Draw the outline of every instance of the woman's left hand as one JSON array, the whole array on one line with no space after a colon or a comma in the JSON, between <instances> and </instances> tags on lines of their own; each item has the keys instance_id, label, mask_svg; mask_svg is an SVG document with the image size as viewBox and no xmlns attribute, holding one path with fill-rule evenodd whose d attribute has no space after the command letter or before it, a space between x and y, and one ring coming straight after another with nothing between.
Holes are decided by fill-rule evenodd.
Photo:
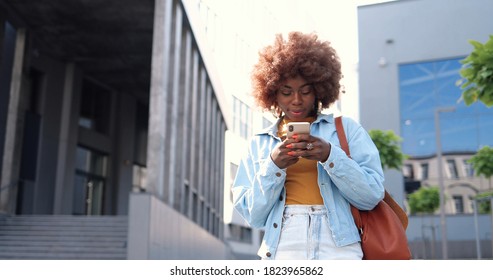
<instances>
[{"instance_id":1,"label":"woman's left hand","mask_svg":"<svg viewBox=\"0 0 493 280\"><path fill-rule=\"evenodd\" d=\"M331 144L327 142L320 138L307 134L300 134L296 135L295 142L291 143L290 147L292 150L289 154L293 156L300 157L312 160L316 160L321 162L325 162L328 158L330 153L331 148Z\"/></svg>"}]
</instances>

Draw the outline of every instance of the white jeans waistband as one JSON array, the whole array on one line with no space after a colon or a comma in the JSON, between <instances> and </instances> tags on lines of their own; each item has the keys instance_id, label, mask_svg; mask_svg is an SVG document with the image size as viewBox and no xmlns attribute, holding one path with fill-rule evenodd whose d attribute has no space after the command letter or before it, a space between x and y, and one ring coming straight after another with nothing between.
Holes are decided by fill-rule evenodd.
<instances>
[{"instance_id":1,"label":"white jeans waistband","mask_svg":"<svg viewBox=\"0 0 493 280\"><path fill-rule=\"evenodd\" d=\"M299 214L324 214L328 213L324 205L286 205L284 210L284 214L292 215Z\"/></svg>"}]
</instances>

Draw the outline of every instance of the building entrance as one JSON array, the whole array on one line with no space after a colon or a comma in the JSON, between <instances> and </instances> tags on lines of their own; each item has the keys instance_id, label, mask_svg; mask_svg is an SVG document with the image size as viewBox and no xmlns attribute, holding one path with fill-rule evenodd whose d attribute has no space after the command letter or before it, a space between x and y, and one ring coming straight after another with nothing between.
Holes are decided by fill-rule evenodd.
<instances>
[{"instance_id":1,"label":"building entrance","mask_svg":"<svg viewBox=\"0 0 493 280\"><path fill-rule=\"evenodd\" d=\"M77 157L73 201L73 215L104 215L103 210L104 194L107 170L107 156L84 147L79 146L77 149Z\"/></svg>"}]
</instances>

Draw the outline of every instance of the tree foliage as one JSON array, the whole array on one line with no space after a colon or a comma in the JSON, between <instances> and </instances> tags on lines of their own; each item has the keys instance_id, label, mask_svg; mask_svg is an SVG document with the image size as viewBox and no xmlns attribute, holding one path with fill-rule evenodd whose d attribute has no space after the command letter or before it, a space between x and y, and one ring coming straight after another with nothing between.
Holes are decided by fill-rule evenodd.
<instances>
[{"instance_id":1,"label":"tree foliage","mask_svg":"<svg viewBox=\"0 0 493 280\"><path fill-rule=\"evenodd\" d=\"M440 199L439 188L435 186L431 187L422 187L408 196L408 201L410 209L411 214L422 213L426 213L431 214L435 212L440 206Z\"/></svg>"},{"instance_id":2,"label":"tree foliage","mask_svg":"<svg viewBox=\"0 0 493 280\"><path fill-rule=\"evenodd\" d=\"M462 68L460 71L461 78L457 84L463 91L461 97L467 106L477 101L481 101L488 107L493 106L493 35L490 35L489 40L484 44L474 40L468 40L473 45L474 49L465 59L461 60Z\"/></svg>"},{"instance_id":3,"label":"tree foliage","mask_svg":"<svg viewBox=\"0 0 493 280\"><path fill-rule=\"evenodd\" d=\"M370 130L369 134L376 146L379 151L381 161L382 165L382 168L395 169L399 170L402 166L403 162L407 157L401 150L400 143L403 140L398 136L391 130L384 131L380 130Z\"/></svg>"},{"instance_id":4,"label":"tree foliage","mask_svg":"<svg viewBox=\"0 0 493 280\"><path fill-rule=\"evenodd\" d=\"M477 153L467 161L472 164L473 168L477 176L484 175L489 180L493 175L493 148L486 146L482 147ZM491 205L490 200L484 200L484 198L493 197L493 192L486 192L477 195L475 198L479 200L478 207L478 212L483 214L491 212Z\"/></svg>"},{"instance_id":5,"label":"tree foliage","mask_svg":"<svg viewBox=\"0 0 493 280\"><path fill-rule=\"evenodd\" d=\"M491 197L493 197L493 192L491 191L487 192L486 192L478 194L475 198L478 200L478 213L483 214L491 213Z\"/></svg>"},{"instance_id":6,"label":"tree foliage","mask_svg":"<svg viewBox=\"0 0 493 280\"><path fill-rule=\"evenodd\" d=\"M487 146L482 147L477 153L468 160L468 162L472 164L472 166L475 171L476 175L483 175L487 178L489 178L493 176L493 148Z\"/></svg>"}]
</instances>

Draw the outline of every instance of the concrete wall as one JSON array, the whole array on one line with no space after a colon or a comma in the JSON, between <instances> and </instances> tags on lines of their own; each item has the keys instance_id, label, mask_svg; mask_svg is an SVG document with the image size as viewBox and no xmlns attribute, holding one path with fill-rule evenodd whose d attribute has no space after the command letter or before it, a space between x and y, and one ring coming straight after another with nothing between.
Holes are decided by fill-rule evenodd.
<instances>
[{"instance_id":1,"label":"concrete wall","mask_svg":"<svg viewBox=\"0 0 493 280\"><path fill-rule=\"evenodd\" d=\"M149 259L156 260L171 259L175 260L184 259L231 259L230 249L220 240L214 237L207 231L202 228L152 195L144 193L132 193L130 196L128 242L128 259L135 260L144 260Z\"/></svg>"},{"instance_id":2,"label":"concrete wall","mask_svg":"<svg viewBox=\"0 0 493 280\"><path fill-rule=\"evenodd\" d=\"M477 231L474 215L446 215L448 259L477 259L479 257L483 259L489 259L493 258L492 250L493 244L491 241L492 235L492 219L491 215L478 215L477 220ZM440 219L439 215L424 215L422 216L411 216L409 220L409 225L406 232L411 250L414 259L442 259L442 249ZM477 246L479 241L480 249L480 256L478 253Z\"/></svg>"}]
</instances>

